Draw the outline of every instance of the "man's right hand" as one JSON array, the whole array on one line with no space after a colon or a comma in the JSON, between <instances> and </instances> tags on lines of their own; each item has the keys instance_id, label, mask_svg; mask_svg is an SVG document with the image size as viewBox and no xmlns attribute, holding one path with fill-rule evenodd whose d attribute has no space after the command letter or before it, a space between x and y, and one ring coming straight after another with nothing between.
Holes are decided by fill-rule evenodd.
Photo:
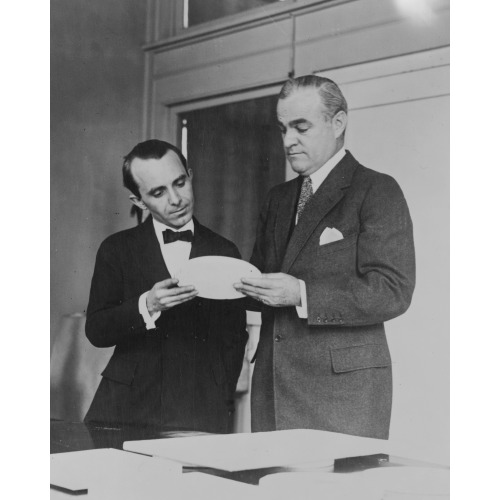
<instances>
[{"instance_id":1,"label":"man's right hand","mask_svg":"<svg viewBox=\"0 0 500 500\"><path fill-rule=\"evenodd\" d=\"M157 283L156 283L146 296L146 304L150 315L162 311L170 309L175 306L192 299L199 293L192 285L179 287L177 285L179 279L170 278Z\"/></svg>"}]
</instances>

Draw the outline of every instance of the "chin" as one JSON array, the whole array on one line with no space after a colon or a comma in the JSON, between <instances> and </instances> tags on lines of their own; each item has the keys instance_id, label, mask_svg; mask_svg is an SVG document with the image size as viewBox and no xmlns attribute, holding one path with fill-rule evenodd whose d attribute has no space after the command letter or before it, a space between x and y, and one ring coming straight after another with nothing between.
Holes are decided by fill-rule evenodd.
<instances>
[{"instance_id":1,"label":"chin","mask_svg":"<svg viewBox=\"0 0 500 500\"><path fill-rule=\"evenodd\" d=\"M177 227L181 227L188 223L192 218L192 214L191 213L183 216L183 217L179 219L177 223Z\"/></svg>"},{"instance_id":2,"label":"chin","mask_svg":"<svg viewBox=\"0 0 500 500\"><path fill-rule=\"evenodd\" d=\"M297 163L291 163L291 166L295 173L296 172L298 174L302 174L309 170L309 165L304 165L299 162Z\"/></svg>"}]
</instances>

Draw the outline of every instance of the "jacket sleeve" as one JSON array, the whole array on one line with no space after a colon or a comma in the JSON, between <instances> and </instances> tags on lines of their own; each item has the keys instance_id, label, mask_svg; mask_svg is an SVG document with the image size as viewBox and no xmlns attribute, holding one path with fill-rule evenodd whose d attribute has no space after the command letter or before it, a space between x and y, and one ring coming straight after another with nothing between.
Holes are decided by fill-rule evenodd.
<instances>
[{"instance_id":1,"label":"jacket sleeve","mask_svg":"<svg viewBox=\"0 0 500 500\"><path fill-rule=\"evenodd\" d=\"M103 242L97 254L94 272L92 279L85 331L90 342L97 347L112 347L121 341L131 337L145 334L146 328L138 307L139 296L124 298L124 278L121 260L114 244L108 239Z\"/></svg>"},{"instance_id":2,"label":"jacket sleeve","mask_svg":"<svg viewBox=\"0 0 500 500\"><path fill-rule=\"evenodd\" d=\"M415 284L415 259L412 224L407 204L399 186L393 178L381 174L371 185L359 209L360 228L356 244L356 269L347 271L349 279L334 280L328 270L315 280L306 281L306 287L308 307L308 324L329 326L333 325L352 326L375 324L389 320L405 312L410 304Z\"/></svg>"}]
</instances>

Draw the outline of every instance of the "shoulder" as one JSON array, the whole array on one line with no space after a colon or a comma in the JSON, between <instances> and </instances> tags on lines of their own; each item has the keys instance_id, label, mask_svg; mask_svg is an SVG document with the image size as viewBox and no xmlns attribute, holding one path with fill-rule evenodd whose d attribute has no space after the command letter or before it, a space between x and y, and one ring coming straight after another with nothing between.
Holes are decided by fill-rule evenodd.
<instances>
[{"instance_id":1,"label":"shoulder","mask_svg":"<svg viewBox=\"0 0 500 500\"><path fill-rule=\"evenodd\" d=\"M352 180L352 184L368 191L379 191L386 192L388 195L392 193L396 194L401 192L401 189L398 183L392 176L366 167L361 164L358 164Z\"/></svg>"},{"instance_id":2,"label":"shoulder","mask_svg":"<svg viewBox=\"0 0 500 500\"><path fill-rule=\"evenodd\" d=\"M202 225L196 221L195 224L195 229L203 239L206 245L208 244L215 249L219 254L223 254L229 256L233 256L239 258L240 254L238 248L233 242L208 228L208 227Z\"/></svg>"},{"instance_id":3,"label":"shoulder","mask_svg":"<svg viewBox=\"0 0 500 500\"><path fill-rule=\"evenodd\" d=\"M387 213L402 213L402 211L407 211L407 203L403 192L397 181L390 175L371 169L359 164L352 178L351 186L353 199L357 200L361 207L363 213L372 213L373 211Z\"/></svg>"},{"instance_id":4,"label":"shoulder","mask_svg":"<svg viewBox=\"0 0 500 500\"><path fill-rule=\"evenodd\" d=\"M110 235L103 240L99 248L99 253L108 252L115 252L126 247L128 243L135 240L143 235L147 229L148 220L136 226L119 231Z\"/></svg>"}]
</instances>

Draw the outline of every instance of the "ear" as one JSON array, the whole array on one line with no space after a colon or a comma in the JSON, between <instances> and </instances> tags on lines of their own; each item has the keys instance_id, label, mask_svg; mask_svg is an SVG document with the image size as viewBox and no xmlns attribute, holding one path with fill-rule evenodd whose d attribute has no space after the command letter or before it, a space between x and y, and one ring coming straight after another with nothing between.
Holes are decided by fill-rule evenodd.
<instances>
[{"instance_id":1,"label":"ear","mask_svg":"<svg viewBox=\"0 0 500 500\"><path fill-rule=\"evenodd\" d=\"M343 134L346 128L347 124L347 115L344 111L340 111L336 113L337 114L333 117L332 121L335 133L335 137L338 138Z\"/></svg>"},{"instance_id":2,"label":"ear","mask_svg":"<svg viewBox=\"0 0 500 500\"><path fill-rule=\"evenodd\" d=\"M187 172L190 179L193 179L193 173L192 169L188 169Z\"/></svg>"},{"instance_id":3,"label":"ear","mask_svg":"<svg viewBox=\"0 0 500 500\"><path fill-rule=\"evenodd\" d=\"M147 208L143 201L138 197L134 195L130 195L129 198L132 202L135 205L142 210L147 210Z\"/></svg>"}]
</instances>

